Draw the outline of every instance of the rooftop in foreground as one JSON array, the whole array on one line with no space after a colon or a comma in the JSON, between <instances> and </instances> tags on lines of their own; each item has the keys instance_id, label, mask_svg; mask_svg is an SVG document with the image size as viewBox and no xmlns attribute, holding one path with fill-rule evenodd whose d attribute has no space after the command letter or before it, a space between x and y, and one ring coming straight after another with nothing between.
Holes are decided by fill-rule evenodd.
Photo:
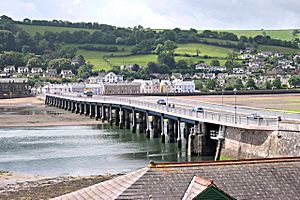
<instances>
[{"instance_id":1,"label":"rooftop in foreground","mask_svg":"<svg viewBox=\"0 0 300 200\"><path fill-rule=\"evenodd\" d=\"M286 158L257 159L232 161L205 162L183 163L155 163L151 162L149 166L111 180L103 182L57 198L55 199L150 199L182 199L195 180L203 179L204 186L207 187L212 183L221 191L233 198L240 199L300 199L300 157L290 157ZM203 192L203 187L199 192ZM196 194L197 190L192 192Z\"/></svg>"}]
</instances>

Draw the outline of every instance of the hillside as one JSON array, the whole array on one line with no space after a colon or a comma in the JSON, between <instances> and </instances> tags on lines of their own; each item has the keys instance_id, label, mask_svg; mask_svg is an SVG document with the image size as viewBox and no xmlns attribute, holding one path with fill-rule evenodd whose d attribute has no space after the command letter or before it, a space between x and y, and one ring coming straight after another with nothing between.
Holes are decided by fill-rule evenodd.
<instances>
[{"instance_id":1,"label":"hillside","mask_svg":"<svg viewBox=\"0 0 300 200\"><path fill-rule=\"evenodd\" d=\"M118 47L119 51L115 52L109 52L78 49L77 55L83 55L87 61L94 65L94 71L102 69L107 70L114 66L134 64L145 65L151 61L157 62L157 55L153 54L141 55L131 55L132 46L128 45L112 45ZM209 64L213 58L219 60L222 65L224 65L226 57L230 49L229 47L223 47L210 44L194 43L189 43L185 44L178 44L178 48L174 51L176 52L175 61L184 60L189 63L196 63L200 61L204 61ZM16 25L33 36L38 32L43 33L46 31L57 32L70 31L68 32L81 31L95 32L96 29L75 28L67 27L46 26L33 25L18 24ZM273 38L285 40L291 40L293 36L293 30L289 29L290 30L264 30L265 33ZM264 51L281 52L285 54L297 53L300 50L291 48L266 45L257 45L257 50ZM263 30L217 30L234 33L239 37L243 35L248 36L255 37L255 36L263 33ZM239 42L210 38L204 38L203 40L209 43L217 43L222 44L225 46L229 44L235 45ZM69 46L73 46L77 47L85 44L66 44ZM92 44L94 46L108 46L110 45ZM164 30L154 30L159 32ZM196 52L200 52L198 57Z\"/></svg>"}]
</instances>

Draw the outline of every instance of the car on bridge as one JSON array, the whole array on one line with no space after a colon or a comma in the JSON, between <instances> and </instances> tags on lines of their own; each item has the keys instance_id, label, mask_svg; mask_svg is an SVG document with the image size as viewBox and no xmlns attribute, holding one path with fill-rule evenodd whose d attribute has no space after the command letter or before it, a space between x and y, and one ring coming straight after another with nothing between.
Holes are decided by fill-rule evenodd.
<instances>
[{"instance_id":1,"label":"car on bridge","mask_svg":"<svg viewBox=\"0 0 300 200\"><path fill-rule=\"evenodd\" d=\"M167 105L166 101L163 99L159 99L158 101L157 99L157 104L162 105Z\"/></svg>"},{"instance_id":2,"label":"car on bridge","mask_svg":"<svg viewBox=\"0 0 300 200\"><path fill-rule=\"evenodd\" d=\"M201 107L196 107L191 110L194 112L199 112L203 113L204 111L205 110Z\"/></svg>"},{"instance_id":3,"label":"car on bridge","mask_svg":"<svg viewBox=\"0 0 300 200\"><path fill-rule=\"evenodd\" d=\"M264 118L256 113L253 113L249 115L246 117L249 119L262 119Z\"/></svg>"}]
</instances>

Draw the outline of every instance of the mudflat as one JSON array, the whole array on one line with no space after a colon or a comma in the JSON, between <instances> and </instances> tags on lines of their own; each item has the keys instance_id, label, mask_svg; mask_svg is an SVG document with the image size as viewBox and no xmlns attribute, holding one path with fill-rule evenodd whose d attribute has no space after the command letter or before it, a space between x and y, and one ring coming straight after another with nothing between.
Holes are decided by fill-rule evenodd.
<instances>
[{"instance_id":1,"label":"mudflat","mask_svg":"<svg viewBox=\"0 0 300 200\"><path fill-rule=\"evenodd\" d=\"M53 107L48 106L44 104L44 101L35 97L30 97L26 98L6 99L0 99L0 127L23 127L32 126L36 127L39 126L62 126L71 125L92 125L102 123L99 121L97 121L88 117L81 116L74 113Z\"/></svg>"}]
</instances>

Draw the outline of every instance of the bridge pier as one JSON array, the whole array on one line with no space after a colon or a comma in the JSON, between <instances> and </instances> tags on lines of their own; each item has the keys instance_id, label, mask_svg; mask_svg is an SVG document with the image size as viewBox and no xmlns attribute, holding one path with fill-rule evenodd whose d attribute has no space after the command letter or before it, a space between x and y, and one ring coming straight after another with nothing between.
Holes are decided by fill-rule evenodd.
<instances>
[{"instance_id":1,"label":"bridge pier","mask_svg":"<svg viewBox=\"0 0 300 200\"><path fill-rule=\"evenodd\" d=\"M119 128L122 129L123 129L124 121L124 109L123 111L120 107L119 116Z\"/></svg>"},{"instance_id":2,"label":"bridge pier","mask_svg":"<svg viewBox=\"0 0 300 200\"><path fill-rule=\"evenodd\" d=\"M101 121L104 122L105 120L106 114L105 109L106 109L104 105L102 105L101 110L101 114L102 112L101 117Z\"/></svg>"},{"instance_id":3,"label":"bridge pier","mask_svg":"<svg viewBox=\"0 0 300 200\"><path fill-rule=\"evenodd\" d=\"M90 118L96 117L95 116L95 104L94 106L91 102L90 105L90 115L89 113Z\"/></svg>"},{"instance_id":4,"label":"bridge pier","mask_svg":"<svg viewBox=\"0 0 300 200\"><path fill-rule=\"evenodd\" d=\"M167 142L171 143L174 143L175 142L174 127L174 121L172 119L168 119L167 130L168 130L167 135L168 133L169 141Z\"/></svg>"},{"instance_id":5,"label":"bridge pier","mask_svg":"<svg viewBox=\"0 0 300 200\"><path fill-rule=\"evenodd\" d=\"M134 109L132 109L132 124L131 128L133 133L136 133L136 125L137 127L136 120L136 113Z\"/></svg>"},{"instance_id":6,"label":"bridge pier","mask_svg":"<svg viewBox=\"0 0 300 200\"><path fill-rule=\"evenodd\" d=\"M154 138L158 138L160 133L159 130L159 118L156 116L152 116L152 128L153 136Z\"/></svg>"},{"instance_id":7,"label":"bridge pier","mask_svg":"<svg viewBox=\"0 0 300 200\"><path fill-rule=\"evenodd\" d=\"M115 122L115 126L119 126L120 120L120 109L119 108L115 108L114 113Z\"/></svg>"},{"instance_id":8,"label":"bridge pier","mask_svg":"<svg viewBox=\"0 0 300 200\"><path fill-rule=\"evenodd\" d=\"M182 139L181 128L181 124L179 119L178 118L176 125L177 125L176 130L177 128L177 144L178 148L181 148L182 144Z\"/></svg>"},{"instance_id":9,"label":"bridge pier","mask_svg":"<svg viewBox=\"0 0 300 200\"><path fill-rule=\"evenodd\" d=\"M146 112L146 137L149 138L150 138L150 127L149 118L149 114L150 113Z\"/></svg>"},{"instance_id":10,"label":"bridge pier","mask_svg":"<svg viewBox=\"0 0 300 200\"><path fill-rule=\"evenodd\" d=\"M130 129L130 114L129 110L125 109L124 110L124 120L125 118L124 124L126 129Z\"/></svg>"},{"instance_id":11,"label":"bridge pier","mask_svg":"<svg viewBox=\"0 0 300 200\"><path fill-rule=\"evenodd\" d=\"M164 143L165 143L166 135L165 137L164 128L164 118L162 115L160 121L161 135L161 142Z\"/></svg>"},{"instance_id":12,"label":"bridge pier","mask_svg":"<svg viewBox=\"0 0 300 200\"><path fill-rule=\"evenodd\" d=\"M111 104L108 108L109 112L109 119L108 120L111 126L113 125L113 119L112 112L112 108Z\"/></svg>"}]
</instances>

